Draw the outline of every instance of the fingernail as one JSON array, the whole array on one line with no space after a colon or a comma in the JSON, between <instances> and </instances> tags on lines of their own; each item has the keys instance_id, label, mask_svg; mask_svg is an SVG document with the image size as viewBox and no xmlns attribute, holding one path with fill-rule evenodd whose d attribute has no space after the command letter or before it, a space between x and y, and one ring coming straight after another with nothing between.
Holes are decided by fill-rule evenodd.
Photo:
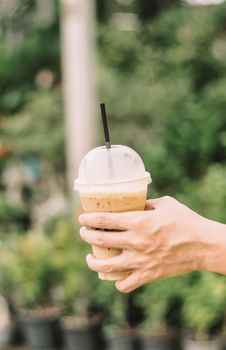
<instances>
[{"instance_id":1,"label":"fingernail","mask_svg":"<svg viewBox=\"0 0 226 350\"><path fill-rule=\"evenodd\" d=\"M79 223L82 225L84 225L85 214L81 214L79 217Z\"/></svg>"},{"instance_id":2,"label":"fingernail","mask_svg":"<svg viewBox=\"0 0 226 350\"><path fill-rule=\"evenodd\" d=\"M86 261L87 263L91 260L89 259L92 258L92 255L90 254L89 253L86 257Z\"/></svg>"},{"instance_id":3,"label":"fingernail","mask_svg":"<svg viewBox=\"0 0 226 350\"><path fill-rule=\"evenodd\" d=\"M84 231L84 227L82 227L79 232L80 232L80 237L83 238L84 234L83 236Z\"/></svg>"},{"instance_id":4,"label":"fingernail","mask_svg":"<svg viewBox=\"0 0 226 350\"><path fill-rule=\"evenodd\" d=\"M123 293L128 293L128 289L125 287L123 282L119 281L118 280L115 284L115 286L118 290L119 291Z\"/></svg>"}]
</instances>

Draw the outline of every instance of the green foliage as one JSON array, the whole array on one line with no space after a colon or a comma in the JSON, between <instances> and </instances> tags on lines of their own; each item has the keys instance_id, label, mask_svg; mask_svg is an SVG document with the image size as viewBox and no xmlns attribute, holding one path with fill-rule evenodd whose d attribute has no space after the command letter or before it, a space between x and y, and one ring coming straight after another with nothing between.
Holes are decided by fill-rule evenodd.
<instances>
[{"instance_id":1,"label":"green foliage","mask_svg":"<svg viewBox=\"0 0 226 350\"><path fill-rule=\"evenodd\" d=\"M151 195L173 194L207 217L226 222L226 185L225 181L226 169L225 161L226 155L225 111L226 107L225 90L226 78L225 43L226 29L225 24L226 4L210 7L170 6L174 1L158 1L131 1L128 7L138 6L140 19L146 20L152 17L151 21L141 22L138 30L133 32L121 31L105 23L115 9L125 11L126 6L124 1L110 2L98 1L98 12L103 22L98 30L99 76L99 95L109 106L111 138L114 143L126 144L136 149L144 160L147 170L151 171L153 182L150 188ZM127 297L117 292L113 284L98 281L96 274L87 269L84 258L88 248L84 246L70 223L60 220L55 228L51 228L48 237L40 238L30 235L16 240L0 252L0 290L7 295L6 290L14 290L20 303L29 307L55 301L64 305L67 313L85 313L92 302L106 308L109 314L109 323L119 326L125 325L127 317ZM1 140L12 149L12 157L22 159L31 157L51 163L56 173L64 171L64 154L62 106L57 90L37 91L34 81L38 72L44 68L54 73L56 83L60 79L59 58L58 25L54 23L48 27L33 27L29 30L23 43L11 52L0 41L0 113L15 113L10 117L1 118ZM206 334L225 308L225 279L215 275L194 273L179 278L156 282L145 287L139 298L138 302L144 310L146 319L142 327L157 332L167 327L165 317L170 303L178 296L184 300L183 313L185 326ZM8 223L8 216L17 218L17 214L4 200L0 202L0 216ZM28 13L23 5L22 13ZM32 5L26 9L32 12ZM10 24L5 22L3 29Z\"/></svg>"},{"instance_id":2,"label":"green foliage","mask_svg":"<svg viewBox=\"0 0 226 350\"><path fill-rule=\"evenodd\" d=\"M137 304L144 310L144 314L145 318L141 326L142 329L150 334L158 335L163 333L167 331L168 327L166 317L172 302L179 298L183 298L187 284L187 275L182 277L171 278L161 281L157 281L145 286L142 292L138 296L137 300Z\"/></svg>"},{"instance_id":3,"label":"green foliage","mask_svg":"<svg viewBox=\"0 0 226 350\"><path fill-rule=\"evenodd\" d=\"M203 215L211 219L216 220L222 222L226 222L226 168L224 164L214 164L209 166L208 170L203 178L199 181L187 187L185 193L181 198L182 202L186 200L189 205L195 210L199 211Z\"/></svg>"},{"instance_id":4,"label":"green foliage","mask_svg":"<svg viewBox=\"0 0 226 350\"><path fill-rule=\"evenodd\" d=\"M95 291L99 283L99 281L96 274L89 270L85 262L85 257L90 249L80 238L78 231L70 221L62 220L58 222L52 240L54 241L55 251L54 260L57 270L60 274L60 278L57 285L59 302L64 306L66 314L78 314L81 316L85 317L89 309L95 298Z\"/></svg>"},{"instance_id":5,"label":"green foliage","mask_svg":"<svg viewBox=\"0 0 226 350\"><path fill-rule=\"evenodd\" d=\"M4 194L0 192L0 236L7 234L9 232L22 232L27 229L28 229L30 222L30 218L29 216L30 214L29 209L22 205L20 206L16 206L9 202L6 198Z\"/></svg>"},{"instance_id":6,"label":"green foliage","mask_svg":"<svg viewBox=\"0 0 226 350\"><path fill-rule=\"evenodd\" d=\"M111 2L107 2L103 0L96 0L96 9L97 17L100 22L106 22L111 16L115 12L123 12L136 13L139 19L143 22L148 21L154 17L156 17L160 13L168 8L168 7L182 4L180 0L151 0L147 1L139 0L112 0Z\"/></svg>"},{"instance_id":7,"label":"green foliage","mask_svg":"<svg viewBox=\"0 0 226 350\"><path fill-rule=\"evenodd\" d=\"M224 49L225 29L224 25L225 15L225 4L214 7L193 7L187 6L173 7L163 12L151 22L144 25L136 32L126 32L118 31L106 26L100 29L99 35L100 59L100 95L110 106L110 125L112 133L112 139L114 143L125 143L135 148L141 154L147 168L152 171L153 179L154 193L164 194L165 193L174 194L182 193L189 184L202 178L208 169L209 164L222 161L225 157L225 101L223 92L226 72ZM123 132L117 132L123 128Z\"/></svg>"},{"instance_id":8,"label":"green foliage","mask_svg":"<svg viewBox=\"0 0 226 350\"><path fill-rule=\"evenodd\" d=\"M95 303L99 306L104 309L108 316L106 327L109 331L121 329L128 327L128 295L123 294L117 291L113 282L101 281L98 286L94 293L95 299Z\"/></svg>"},{"instance_id":9,"label":"green foliage","mask_svg":"<svg viewBox=\"0 0 226 350\"><path fill-rule=\"evenodd\" d=\"M10 148L14 157L21 159L33 156L39 160L48 162L53 166L54 170L61 173L65 170L64 151L64 132L62 114L62 106L61 99L57 91L41 91L32 95L29 102L19 114L10 118L3 124L1 132L2 134L2 138ZM51 129L51 137L49 135Z\"/></svg>"},{"instance_id":10,"label":"green foliage","mask_svg":"<svg viewBox=\"0 0 226 350\"><path fill-rule=\"evenodd\" d=\"M207 338L212 327L216 325L219 321L223 319L226 305L226 285L225 278L216 274L207 272L193 272L179 277L158 281L145 286L143 291L138 297L138 305L142 307L145 315L145 319L141 326L143 330L151 334L161 334L167 330L169 326L167 319L167 315L174 300L180 300L182 306L180 312L182 319L184 329L190 329L198 339Z\"/></svg>"},{"instance_id":11,"label":"green foliage","mask_svg":"<svg viewBox=\"0 0 226 350\"><path fill-rule=\"evenodd\" d=\"M16 284L15 301L20 307L29 308L35 308L52 304L51 291L53 287L57 282L58 276L58 272L54 267L53 259L54 253L54 248L50 241L47 238L38 236L34 234L29 234L24 236L18 237L15 240L15 263L11 267L13 278Z\"/></svg>"},{"instance_id":12,"label":"green foliage","mask_svg":"<svg viewBox=\"0 0 226 350\"><path fill-rule=\"evenodd\" d=\"M35 80L36 74L42 69L47 69L54 73L55 82L58 82L60 77L59 32L59 26L56 10L54 22L47 25L39 25L31 20L35 10L35 0L20 0L13 6L13 10L8 15L4 13L0 14L0 48L1 52L0 61L0 111L6 113L11 113L19 110L26 102L29 97L31 91L36 91ZM9 32L11 33L11 39L13 48L10 49L4 40L4 34ZM18 45L17 31L22 35L23 39Z\"/></svg>"},{"instance_id":13,"label":"green foliage","mask_svg":"<svg viewBox=\"0 0 226 350\"><path fill-rule=\"evenodd\" d=\"M0 292L9 297L11 302L18 308L26 308L30 309L49 306L55 304L63 306L66 314L77 314L86 316L90 306L94 301L95 291L99 281L96 275L87 268L85 261L85 257L88 247L80 238L74 224L69 220L62 219L56 226L54 233L50 235L41 236L31 233L21 236L13 236L10 240L6 240L0 244L0 250L1 255L0 266Z\"/></svg>"},{"instance_id":14,"label":"green foliage","mask_svg":"<svg viewBox=\"0 0 226 350\"><path fill-rule=\"evenodd\" d=\"M208 216L225 222L225 159L226 155L225 126L225 79L226 73L225 56L222 52L225 39L225 4L218 7L206 8L194 8L183 6L165 11L149 23L136 32L121 32L105 26L100 29L98 39L99 47L100 95L108 103L110 110L110 124L113 142L127 144L138 150L152 174L155 193L160 194L170 193L179 196L184 194L184 202L191 203L194 208ZM183 310L184 326L192 328L197 332L207 333L212 325L220 318L225 307L225 280L213 274L198 274L156 282L147 286L139 299L146 318L143 327L154 332L162 330L167 326L165 317L169 307L174 298L180 297L184 302ZM97 289L95 300L105 306L109 313L109 323L119 326L126 324L127 308L127 299L116 291L113 284L102 282Z\"/></svg>"},{"instance_id":15,"label":"green foliage","mask_svg":"<svg viewBox=\"0 0 226 350\"><path fill-rule=\"evenodd\" d=\"M226 294L226 287L225 278L212 273L203 272L200 279L193 285L189 285L186 291L183 307L182 309L183 319L186 327L195 331L196 337L206 335L209 331L212 326L223 317L225 308Z\"/></svg>"},{"instance_id":16,"label":"green foliage","mask_svg":"<svg viewBox=\"0 0 226 350\"><path fill-rule=\"evenodd\" d=\"M11 303L11 299L13 298L13 292L16 285L12 271L13 267L16 263L15 255L12 249L12 248L7 241L3 240L1 240L0 245L0 257L1 255L0 264L0 292L4 297L7 301L9 303Z\"/></svg>"},{"instance_id":17,"label":"green foliage","mask_svg":"<svg viewBox=\"0 0 226 350\"><path fill-rule=\"evenodd\" d=\"M173 6L178 6L182 3L181 2L180 0L175 0L171 1L167 0L152 0L147 2L142 0L136 0L137 5L137 9L139 17L142 21L147 21L158 15L163 11L165 11L168 7Z\"/></svg>"}]
</instances>

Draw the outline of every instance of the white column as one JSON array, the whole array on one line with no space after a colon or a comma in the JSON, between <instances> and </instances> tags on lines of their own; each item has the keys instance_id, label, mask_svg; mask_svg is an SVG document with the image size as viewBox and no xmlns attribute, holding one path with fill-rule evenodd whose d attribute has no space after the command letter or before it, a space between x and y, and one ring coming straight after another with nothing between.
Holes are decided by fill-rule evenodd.
<instances>
[{"instance_id":1,"label":"white column","mask_svg":"<svg viewBox=\"0 0 226 350\"><path fill-rule=\"evenodd\" d=\"M78 164L85 153L95 145L97 131L96 114L96 104L94 80L94 22L93 9L94 7L93 0L62 0L62 54L63 76L64 98L66 129L67 174L69 191L73 190L73 180L77 174Z\"/></svg>"}]
</instances>

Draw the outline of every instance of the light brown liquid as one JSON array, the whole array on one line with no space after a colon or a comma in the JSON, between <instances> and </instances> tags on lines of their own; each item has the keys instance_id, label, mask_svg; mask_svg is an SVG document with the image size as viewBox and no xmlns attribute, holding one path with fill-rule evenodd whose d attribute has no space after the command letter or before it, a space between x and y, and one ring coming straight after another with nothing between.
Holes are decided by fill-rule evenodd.
<instances>
[{"instance_id":1,"label":"light brown liquid","mask_svg":"<svg viewBox=\"0 0 226 350\"><path fill-rule=\"evenodd\" d=\"M127 193L121 193L101 194L97 194L81 195L81 200L83 208L85 212L113 212L117 213L118 212L135 211L144 210L146 199L146 192L133 193L135 194Z\"/></svg>"},{"instance_id":2,"label":"light brown liquid","mask_svg":"<svg viewBox=\"0 0 226 350\"><path fill-rule=\"evenodd\" d=\"M93 193L86 195L80 194L80 197L83 209L86 212L113 212L115 213L131 211L140 211L144 210L146 201L147 194L146 190L142 192L132 193ZM94 257L102 259L108 258L119 255L122 251L120 249L108 248L104 248L97 246L92 246ZM118 280L126 277L129 274L128 273L99 273L99 278L103 279L114 280Z\"/></svg>"}]
</instances>

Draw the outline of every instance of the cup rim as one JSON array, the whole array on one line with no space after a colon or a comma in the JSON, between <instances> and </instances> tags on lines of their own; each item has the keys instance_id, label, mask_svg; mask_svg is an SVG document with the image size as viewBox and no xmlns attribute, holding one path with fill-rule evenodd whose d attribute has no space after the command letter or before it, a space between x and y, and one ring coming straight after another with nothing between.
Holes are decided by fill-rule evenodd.
<instances>
[{"instance_id":1,"label":"cup rim","mask_svg":"<svg viewBox=\"0 0 226 350\"><path fill-rule=\"evenodd\" d=\"M123 184L124 183L138 182L143 180L147 180L147 184L149 184L153 181L152 180L150 173L146 172L145 171L145 176L133 179L125 179L119 180L112 182L108 181L100 182L87 181L83 181L78 178L74 180L74 189L77 190L77 185L98 185L98 186Z\"/></svg>"}]
</instances>

